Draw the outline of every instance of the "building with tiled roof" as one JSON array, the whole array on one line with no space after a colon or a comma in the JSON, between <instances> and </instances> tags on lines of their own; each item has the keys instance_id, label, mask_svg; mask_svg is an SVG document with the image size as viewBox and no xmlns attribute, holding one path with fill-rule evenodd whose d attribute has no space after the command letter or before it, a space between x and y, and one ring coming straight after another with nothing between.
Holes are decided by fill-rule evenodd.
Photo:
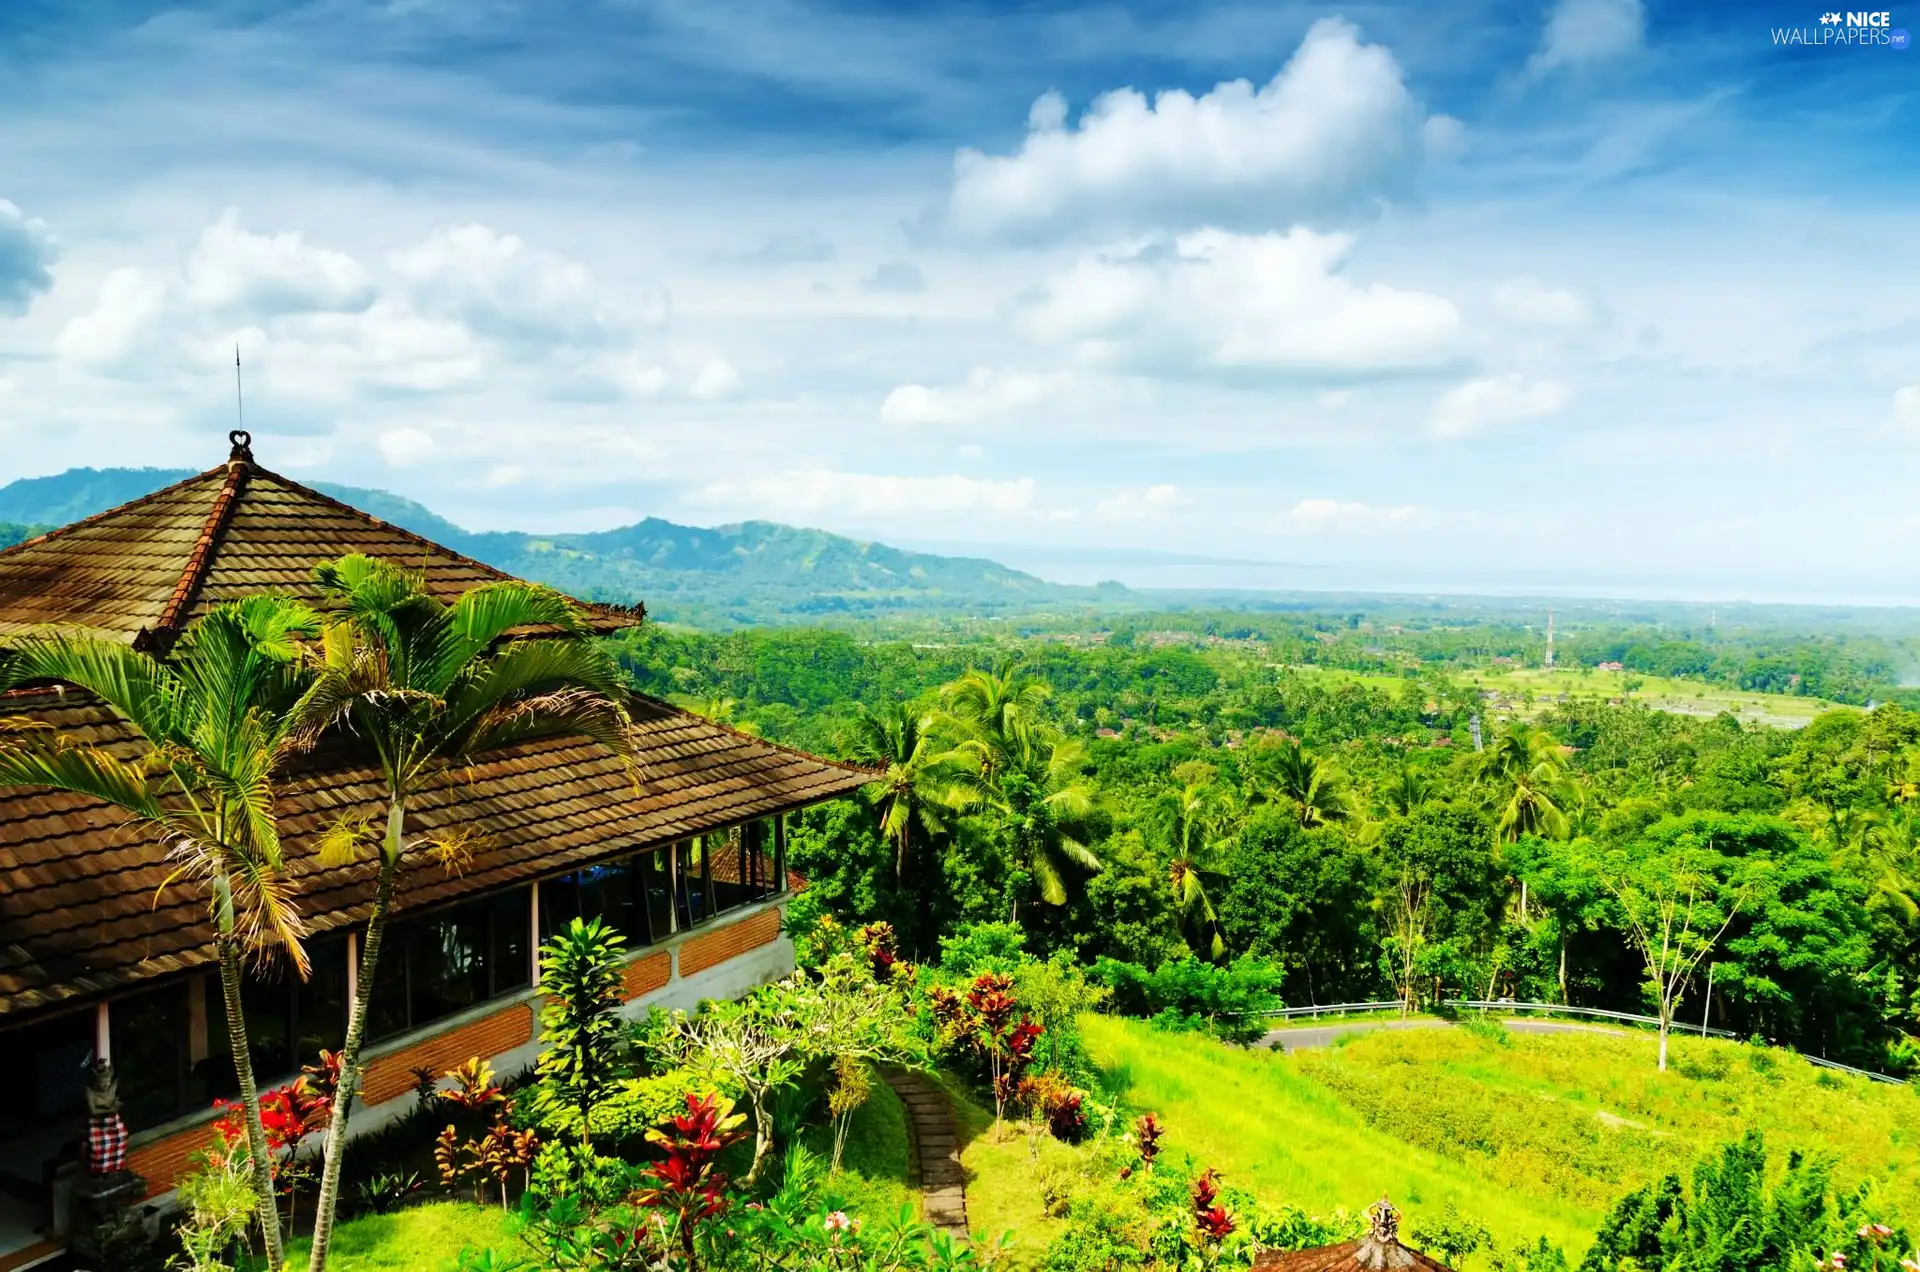
<instances>
[{"instance_id":1,"label":"building with tiled roof","mask_svg":"<svg viewBox=\"0 0 1920 1272\"><path fill-rule=\"evenodd\" d=\"M456 826L479 832L484 849L461 875L449 876L424 856L403 877L375 992L361 1129L411 1102L414 1066L442 1068L479 1054L511 1073L534 1055L538 940L574 915L602 915L628 937L627 993L635 1008L732 994L791 969L791 947L781 936L787 814L856 791L871 775L744 735L639 694L630 701L639 754L637 776L584 738L549 737L500 748L443 780L409 806L420 832ZM119 811L83 797L42 790L0 789L0 1109L0 1272L47 1248L31 1228L46 1219L55 1174L79 1127L84 1066L98 1054L114 1059L133 1139L132 1164L160 1192L208 1137L209 1104L232 1086L205 897L196 886L170 883L164 847ZM313 597L312 566L356 551L416 570L443 599L505 575L256 466L243 433L228 464L131 503L0 552L0 642L50 628L108 636L163 658L184 626L222 600L262 590ZM323 827L354 811L384 808L381 779L340 746L325 744L298 760L280 781L280 827L315 969L306 983L263 975L245 993L248 1028L262 1085L287 1078L343 1037L358 936L371 907L371 865L320 869L314 847ZM125 756L145 743L105 705L67 686L0 694L0 716L27 717ZM606 633L641 622L640 608L586 607L593 628Z\"/></svg>"}]
</instances>

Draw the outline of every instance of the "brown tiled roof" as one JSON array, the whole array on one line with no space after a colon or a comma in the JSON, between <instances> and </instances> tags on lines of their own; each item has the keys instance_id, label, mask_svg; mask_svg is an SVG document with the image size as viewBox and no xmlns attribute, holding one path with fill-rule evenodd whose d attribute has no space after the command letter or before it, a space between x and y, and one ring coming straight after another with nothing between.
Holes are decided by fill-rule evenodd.
<instances>
[{"instance_id":1,"label":"brown tiled roof","mask_svg":"<svg viewBox=\"0 0 1920 1272\"><path fill-rule=\"evenodd\" d=\"M487 836L466 874L452 879L423 857L404 873L396 909L417 909L851 793L872 775L740 734L647 697L631 701L641 758L637 776L584 738L556 737L505 747L444 778L413 802L414 833L465 826ZM190 883L160 889L169 872L162 845L112 807L77 796L34 790L0 789L0 1018L41 1009L211 962L203 889ZM281 784L281 828L302 914L315 934L365 921L369 907L371 866L320 870L314 850L319 831L345 813L377 813L384 808L379 777L339 751L323 749L303 759ZM30 715L82 740L131 756L145 745L109 709L79 692L21 691L0 697L0 715Z\"/></svg>"},{"instance_id":2,"label":"brown tiled roof","mask_svg":"<svg viewBox=\"0 0 1920 1272\"><path fill-rule=\"evenodd\" d=\"M245 441L237 441L233 461L163 490L0 552L0 640L48 627L80 629L164 650L181 628L221 601L266 590L317 600L309 572L320 562L358 551L422 573L429 591L449 602L469 587L512 577L254 465ZM596 631L610 631L640 623L641 611L593 605L586 619Z\"/></svg>"},{"instance_id":3,"label":"brown tiled roof","mask_svg":"<svg viewBox=\"0 0 1920 1272\"><path fill-rule=\"evenodd\" d=\"M1400 1245L1396 1240L1388 1245L1366 1240L1291 1252L1267 1251L1257 1256L1252 1266L1253 1272L1452 1272L1447 1266L1425 1254Z\"/></svg>"}]
</instances>

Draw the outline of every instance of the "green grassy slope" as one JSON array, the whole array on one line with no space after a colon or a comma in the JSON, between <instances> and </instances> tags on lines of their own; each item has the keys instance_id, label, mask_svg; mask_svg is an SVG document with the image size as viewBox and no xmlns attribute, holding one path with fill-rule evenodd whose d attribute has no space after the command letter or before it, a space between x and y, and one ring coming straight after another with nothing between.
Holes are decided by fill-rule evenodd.
<instances>
[{"instance_id":1,"label":"green grassy slope","mask_svg":"<svg viewBox=\"0 0 1920 1272\"><path fill-rule=\"evenodd\" d=\"M1137 1022L1101 1017L1086 1021L1087 1044L1100 1067L1128 1087L1130 1102L1161 1114L1169 1142L1267 1198L1321 1212L1358 1208L1385 1192L1417 1217L1437 1214L1450 1203L1509 1242L1546 1235L1578 1252L1614 1197L1669 1170L1685 1170L1701 1154L1755 1126L1780 1150L1796 1148L1832 1155L1842 1182L1873 1178L1882 1195L1909 1217L1920 1215L1920 1095L1813 1068L1791 1055L1713 1041L1676 1038L1673 1070L1657 1073L1651 1037L1607 1034L1511 1035L1504 1042L1459 1030L1393 1031L1355 1035L1332 1049L1293 1055L1234 1050L1202 1037L1156 1033Z\"/></svg>"}]
</instances>

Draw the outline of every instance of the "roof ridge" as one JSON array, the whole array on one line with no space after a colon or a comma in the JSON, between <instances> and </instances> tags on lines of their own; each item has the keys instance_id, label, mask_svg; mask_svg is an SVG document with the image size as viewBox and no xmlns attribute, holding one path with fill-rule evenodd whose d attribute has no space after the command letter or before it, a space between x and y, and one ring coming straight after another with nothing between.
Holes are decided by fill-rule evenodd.
<instances>
[{"instance_id":1,"label":"roof ridge","mask_svg":"<svg viewBox=\"0 0 1920 1272\"><path fill-rule=\"evenodd\" d=\"M191 476L132 500L112 507L0 550L0 557L5 557L58 538L95 524L106 518L120 514L181 490L225 470L230 465L223 465Z\"/></svg>"},{"instance_id":2,"label":"roof ridge","mask_svg":"<svg viewBox=\"0 0 1920 1272\"><path fill-rule=\"evenodd\" d=\"M439 543L313 488L256 465L251 465L253 473L407 538L424 548L485 572L507 582L526 582L505 571ZM610 617L633 618L635 627L646 618L644 603L636 602L631 608L585 601L575 597L569 597L585 609L600 612Z\"/></svg>"},{"instance_id":3,"label":"roof ridge","mask_svg":"<svg viewBox=\"0 0 1920 1272\"><path fill-rule=\"evenodd\" d=\"M136 637L134 644L135 649L145 648L157 643L170 643L180 626L180 621L202 584L216 544L227 528L252 464L237 454L227 465L227 475L221 489L216 495L201 533L189 555L181 577L153 629Z\"/></svg>"}]
</instances>

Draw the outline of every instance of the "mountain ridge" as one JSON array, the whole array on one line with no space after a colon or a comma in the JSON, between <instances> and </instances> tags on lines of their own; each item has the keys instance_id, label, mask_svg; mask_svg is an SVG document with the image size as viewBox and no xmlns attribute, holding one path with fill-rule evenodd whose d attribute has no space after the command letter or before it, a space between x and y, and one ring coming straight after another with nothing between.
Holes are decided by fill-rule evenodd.
<instances>
[{"instance_id":1,"label":"mountain ridge","mask_svg":"<svg viewBox=\"0 0 1920 1272\"><path fill-rule=\"evenodd\" d=\"M604 531L546 534L517 531L469 531L419 503L389 491L316 480L308 485L364 512L517 576L554 586L586 600L626 603L641 599L659 619L715 627L833 615L856 617L961 607L977 612L1008 612L1055 604L1089 604L1126 595L1121 585L1078 586L1053 583L983 557L942 556L765 520L751 520L714 527L688 526L654 517ZM107 510L194 475L194 470L150 468L77 468L53 475L20 479L0 487L0 546Z\"/></svg>"}]
</instances>

